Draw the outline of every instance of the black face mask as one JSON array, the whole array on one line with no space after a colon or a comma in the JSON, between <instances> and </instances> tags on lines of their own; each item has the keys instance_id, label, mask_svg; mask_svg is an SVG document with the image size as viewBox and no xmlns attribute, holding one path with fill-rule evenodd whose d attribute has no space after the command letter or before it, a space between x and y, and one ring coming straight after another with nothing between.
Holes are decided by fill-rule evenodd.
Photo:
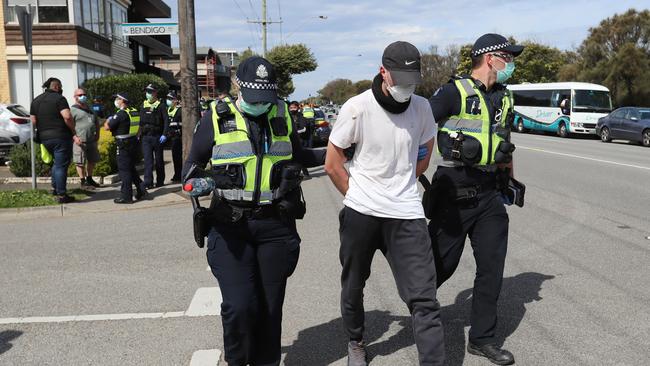
<instances>
[{"instance_id":1,"label":"black face mask","mask_svg":"<svg viewBox=\"0 0 650 366\"><path fill-rule=\"evenodd\" d=\"M383 79L381 74L377 74L373 81L372 86L372 91L375 98L382 108L393 114L398 114L402 113L408 109L410 102L412 98L402 104L394 100L390 94L388 96L383 93L382 86Z\"/></svg>"},{"instance_id":2,"label":"black face mask","mask_svg":"<svg viewBox=\"0 0 650 366\"><path fill-rule=\"evenodd\" d=\"M293 115L298 114L298 111L296 110L291 110L288 112Z\"/></svg>"}]
</instances>

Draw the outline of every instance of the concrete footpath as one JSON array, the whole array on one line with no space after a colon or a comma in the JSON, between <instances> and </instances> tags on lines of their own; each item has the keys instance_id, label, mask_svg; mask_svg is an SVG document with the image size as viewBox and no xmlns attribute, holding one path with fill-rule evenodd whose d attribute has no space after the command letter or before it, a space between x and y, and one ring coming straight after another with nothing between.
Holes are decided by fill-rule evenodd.
<instances>
[{"instance_id":1,"label":"concrete footpath","mask_svg":"<svg viewBox=\"0 0 650 366\"><path fill-rule=\"evenodd\" d=\"M119 211L127 211L172 205L189 204L187 197L181 190L181 186L178 182L173 184L169 182L174 173L170 150L165 150L164 154L165 162L165 186L148 190L149 194L142 200L130 205L117 205L112 201L119 196L120 182L102 184L100 188L89 190L90 194L88 198L72 203L50 206L20 208L0 209L0 220L19 220L28 218L55 217ZM31 183L12 183L1 185L5 188L18 189L31 189ZM68 190L80 187L78 179L69 178ZM45 183L39 183L38 188L43 189L50 189L49 181ZM105 182L112 181L105 178Z\"/></svg>"}]
</instances>

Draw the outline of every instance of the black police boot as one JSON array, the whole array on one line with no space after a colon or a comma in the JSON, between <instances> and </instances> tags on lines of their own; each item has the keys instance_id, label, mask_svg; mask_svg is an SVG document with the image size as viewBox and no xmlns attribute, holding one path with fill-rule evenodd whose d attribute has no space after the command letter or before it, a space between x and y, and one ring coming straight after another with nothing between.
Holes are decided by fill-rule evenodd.
<instances>
[{"instance_id":1,"label":"black police boot","mask_svg":"<svg viewBox=\"0 0 650 366\"><path fill-rule=\"evenodd\" d=\"M93 186L91 187L99 188L100 186L100 184L95 181L94 180L91 176L88 176L86 179L86 185Z\"/></svg>"},{"instance_id":2,"label":"black police boot","mask_svg":"<svg viewBox=\"0 0 650 366\"><path fill-rule=\"evenodd\" d=\"M509 351L502 349L496 344L488 344L481 346L475 345L468 341L467 351L471 354L479 356L486 357L490 361L495 364L500 365L511 365L515 363L514 356Z\"/></svg>"},{"instance_id":3,"label":"black police boot","mask_svg":"<svg viewBox=\"0 0 650 366\"><path fill-rule=\"evenodd\" d=\"M135 196L136 200L140 200L147 196L148 194L147 190L145 189L137 191L137 192Z\"/></svg>"},{"instance_id":4,"label":"black police boot","mask_svg":"<svg viewBox=\"0 0 650 366\"><path fill-rule=\"evenodd\" d=\"M132 204L133 202L133 200L129 200L122 198L116 198L115 200L114 198L114 203L117 204Z\"/></svg>"},{"instance_id":5,"label":"black police boot","mask_svg":"<svg viewBox=\"0 0 650 366\"><path fill-rule=\"evenodd\" d=\"M66 203L70 203L75 201L75 197L70 196L66 194L62 195L59 195L57 199L58 203L62 204Z\"/></svg>"}]
</instances>

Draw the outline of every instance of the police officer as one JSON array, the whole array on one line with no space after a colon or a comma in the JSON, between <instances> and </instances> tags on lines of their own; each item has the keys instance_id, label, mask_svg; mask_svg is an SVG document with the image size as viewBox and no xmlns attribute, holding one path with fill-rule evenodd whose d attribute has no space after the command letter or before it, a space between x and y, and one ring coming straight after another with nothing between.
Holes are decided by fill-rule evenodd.
<instances>
[{"instance_id":1,"label":"police officer","mask_svg":"<svg viewBox=\"0 0 650 366\"><path fill-rule=\"evenodd\" d=\"M304 146L312 148L313 144L313 137L315 121L315 112L313 108L309 105L303 107L302 112L302 116L304 120L305 131L304 134Z\"/></svg>"},{"instance_id":2,"label":"police officer","mask_svg":"<svg viewBox=\"0 0 650 366\"><path fill-rule=\"evenodd\" d=\"M471 324L467 349L469 353L485 357L495 364L506 365L514 363L514 356L496 343L497 302L501 288L507 245L509 219L498 187L498 178L504 174L512 174L512 152L515 146L511 144L506 121L512 118L512 97L504 84L515 70L514 58L524 50L522 46L513 45L503 36L496 34L486 34L477 39L471 50L472 74L454 78L435 92L430 101L433 113L439 127L438 148L443 160L433 177L433 186L437 192L429 229L436 263L438 287L454 273L460 260L466 237L470 238L477 267L474 285Z\"/></svg>"},{"instance_id":3,"label":"police officer","mask_svg":"<svg viewBox=\"0 0 650 366\"><path fill-rule=\"evenodd\" d=\"M169 123L168 116L157 95L158 91L154 84L150 84L145 88L146 98L140 111L140 134L145 167L144 172L144 183L147 188L153 188L153 169L155 160L156 180L155 187L160 187L164 185L165 173L163 155L163 145L167 139Z\"/></svg>"},{"instance_id":4,"label":"police officer","mask_svg":"<svg viewBox=\"0 0 650 366\"><path fill-rule=\"evenodd\" d=\"M166 102L169 125L168 135L171 142L172 159L174 168L174 174L171 180L172 183L177 183L181 181L182 161L182 109L175 91L170 91L167 96Z\"/></svg>"},{"instance_id":5,"label":"police officer","mask_svg":"<svg viewBox=\"0 0 650 366\"><path fill-rule=\"evenodd\" d=\"M225 361L230 365L280 365L280 351L282 309L287 279L294 270L298 260L300 239L296 229L295 220L305 214L299 185L301 165L316 166L324 164L325 150L303 150L290 118L286 103L277 97L276 70L266 59L256 56L247 59L239 65L236 76L240 89L239 98L235 101L228 97L213 102L209 111L201 120L195 131L192 146L184 168L184 179L188 178L189 168L194 165L203 167L210 162L217 189L212 201L213 226L208 235L207 259L222 292L223 300L221 311L224 339Z\"/></svg>"},{"instance_id":6,"label":"police officer","mask_svg":"<svg viewBox=\"0 0 650 366\"><path fill-rule=\"evenodd\" d=\"M115 114L107 119L104 125L105 129L111 131L116 141L117 147L117 157L118 173L121 180L121 197L114 199L114 203L119 204L129 204L133 203L133 197L132 183L136 188L136 199L140 199L147 194L145 187L136 170L135 165L138 143L137 138L140 122L140 115L137 109L129 107L129 98L127 94L123 92L117 94L114 103L115 106L118 110Z\"/></svg>"}]
</instances>

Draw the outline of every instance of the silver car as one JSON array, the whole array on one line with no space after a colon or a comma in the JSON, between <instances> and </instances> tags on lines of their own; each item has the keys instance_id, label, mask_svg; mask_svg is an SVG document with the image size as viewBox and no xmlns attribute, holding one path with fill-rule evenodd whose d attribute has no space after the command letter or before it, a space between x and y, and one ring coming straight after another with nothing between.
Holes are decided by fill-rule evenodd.
<instances>
[{"instance_id":1,"label":"silver car","mask_svg":"<svg viewBox=\"0 0 650 366\"><path fill-rule=\"evenodd\" d=\"M11 135L17 135L19 138L18 144L24 143L30 139L30 135L31 123L29 113L25 108L17 104L0 104L0 131L5 131Z\"/></svg>"}]
</instances>

